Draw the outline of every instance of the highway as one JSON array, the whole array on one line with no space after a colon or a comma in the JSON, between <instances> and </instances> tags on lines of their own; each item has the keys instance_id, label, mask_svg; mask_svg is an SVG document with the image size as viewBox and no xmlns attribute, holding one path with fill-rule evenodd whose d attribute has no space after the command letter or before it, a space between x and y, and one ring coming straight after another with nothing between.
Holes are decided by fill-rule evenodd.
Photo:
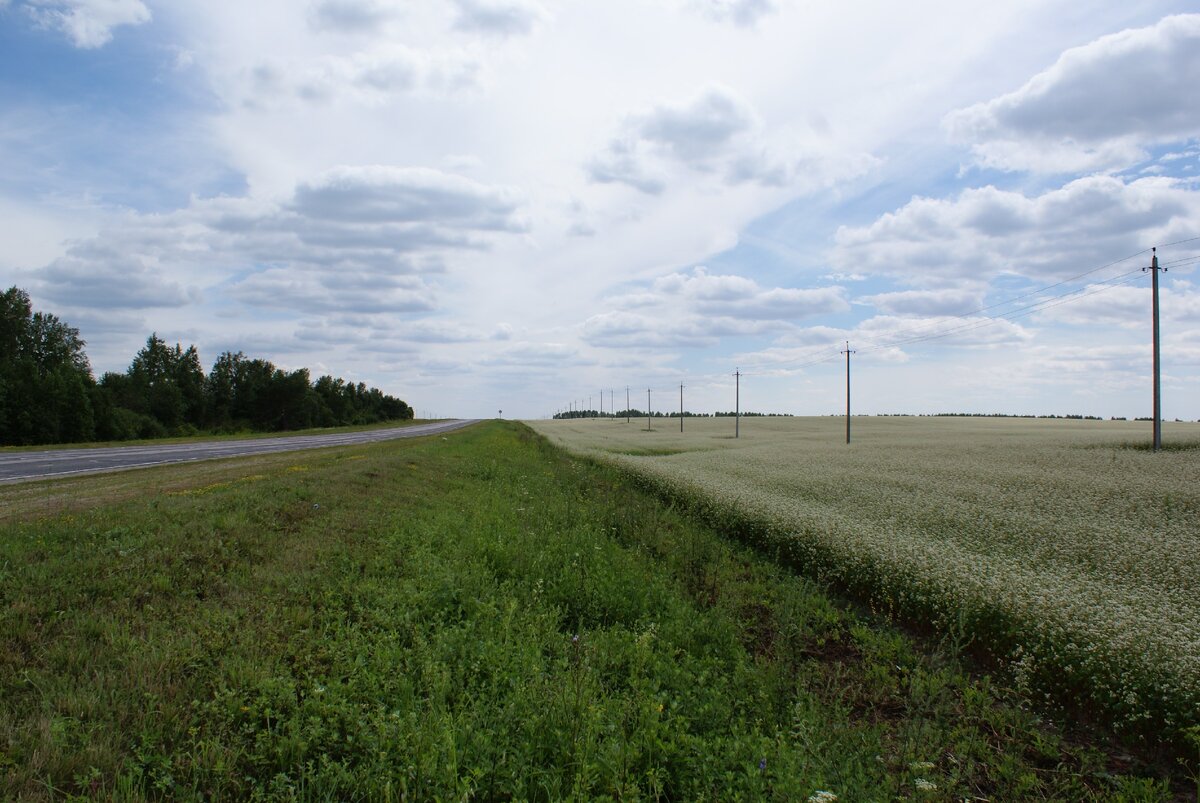
<instances>
[{"instance_id":1,"label":"highway","mask_svg":"<svg viewBox=\"0 0 1200 803\"><path fill-rule=\"evenodd\" d=\"M61 449L52 450L0 452L0 485L86 474L108 472L186 462L230 458L261 454L353 445L447 433L468 426L477 421L459 419L402 427L352 432L152 445Z\"/></svg>"}]
</instances>

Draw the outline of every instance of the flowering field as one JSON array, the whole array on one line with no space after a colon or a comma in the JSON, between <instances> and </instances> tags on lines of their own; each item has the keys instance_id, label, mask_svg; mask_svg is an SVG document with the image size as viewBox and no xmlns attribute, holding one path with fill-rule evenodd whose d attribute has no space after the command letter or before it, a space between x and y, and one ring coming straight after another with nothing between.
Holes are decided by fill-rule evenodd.
<instances>
[{"instance_id":1,"label":"flowering field","mask_svg":"<svg viewBox=\"0 0 1200 803\"><path fill-rule=\"evenodd\" d=\"M949 800L1174 801L1192 790L1194 770L1116 757L1049 726L986 679L969 677L941 651L923 651L895 627L836 605L811 582L664 505L606 465L565 455L514 422L487 422L450 435L0 487L0 800L659 800L800 801Z\"/></svg>"},{"instance_id":2,"label":"flowering field","mask_svg":"<svg viewBox=\"0 0 1200 803\"><path fill-rule=\"evenodd\" d=\"M925 623L970 649L990 655L1008 667L1017 686L1051 705L1090 711L1123 730L1177 742L1184 730L1200 724L1200 466L1200 424L1165 424L1164 442L1173 448L1155 455L1144 448L1151 434L1145 422L950 418L862 418L854 420L854 444L844 444L844 420L835 418L744 419L736 441L731 419L688 419L681 435L677 419L627 423L622 419L535 422L534 428L570 450L618 464L715 522L757 541L811 575L847 589L876 608Z\"/></svg>"}]
</instances>

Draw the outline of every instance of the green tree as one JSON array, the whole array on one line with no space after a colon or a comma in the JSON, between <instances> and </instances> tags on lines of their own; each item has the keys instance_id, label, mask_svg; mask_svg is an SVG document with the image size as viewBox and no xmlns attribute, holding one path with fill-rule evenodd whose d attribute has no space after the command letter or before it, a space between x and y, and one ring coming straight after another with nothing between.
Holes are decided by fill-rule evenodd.
<instances>
[{"instance_id":1,"label":"green tree","mask_svg":"<svg viewBox=\"0 0 1200 803\"><path fill-rule=\"evenodd\" d=\"M82 340L77 329L69 326L52 314L34 311L28 294L16 286L0 294L0 443L51 443L63 440L86 440L93 437L93 419L88 390L94 383Z\"/></svg>"},{"instance_id":2,"label":"green tree","mask_svg":"<svg viewBox=\"0 0 1200 803\"><path fill-rule=\"evenodd\" d=\"M196 428L204 423L205 399L205 379L195 345L184 349L178 342L172 348L154 333L148 339L144 348L136 354L128 372L131 385L120 403L133 411L151 415L169 430L177 430L186 423Z\"/></svg>"}]
</instances>

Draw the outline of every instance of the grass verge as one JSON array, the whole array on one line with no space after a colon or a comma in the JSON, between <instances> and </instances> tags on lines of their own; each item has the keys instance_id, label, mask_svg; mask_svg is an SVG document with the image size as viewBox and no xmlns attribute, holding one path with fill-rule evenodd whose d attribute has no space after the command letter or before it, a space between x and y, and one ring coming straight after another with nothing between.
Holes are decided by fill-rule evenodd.
<instances>
[{"instance_id":1,"label":"grass verge","mask_svg":"<svg viewBox=\"0 0 1200 803\"><path fill-rule=\"evenodd\" d=\"M1094 749L1073 745L984 679L970 680L950 657L922 654L904 634L841 609L811 584L665 506L606 467L570 458L519 424L492 422L449 436L300 454L247 468L230 462L223 477L198 476L131 497L122 492L91 509L48 512L28 499L12 512L0 539L0 797L37 799L557 799L807 800L827 791L843 800L934 799L1171 799L1170 784Z\"/></svg>"}]
</instances>

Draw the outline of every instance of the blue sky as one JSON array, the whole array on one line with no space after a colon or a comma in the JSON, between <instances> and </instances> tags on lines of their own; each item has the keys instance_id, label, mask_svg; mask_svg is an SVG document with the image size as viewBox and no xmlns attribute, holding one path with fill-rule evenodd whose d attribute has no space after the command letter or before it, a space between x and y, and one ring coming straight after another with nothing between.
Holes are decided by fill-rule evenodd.
<instances>
[{"instance_id":1,"label":"blue sky","mask_svg":"<svg viewBox=\"0 0 1200 803\"><path fill-rule=\"evenodd\" d=\"M1156 244L1171 270L1163 276L1164 415L1200 419L1200 296L1193 259L1200 249L1200 115L1200 10L1187 3L1014 2L984 9L950 2L862 3L840 9L784 0L615 0L602 4L520 0L264 0L256 5L144 0L6 0L0 13L0 278L82 330L95 371L123 370L150 332L197 347L208 364L227 348L380 386L428 414L545 416L608 388L686 388L691 410L732 408L733 371L741 368L743 407L817 415L842 409L844 343L857 350L855 408L868 413L964 411L1138 416L1150 413L1149 280L1133 273Z\"/></svg>"}]
</instances>

